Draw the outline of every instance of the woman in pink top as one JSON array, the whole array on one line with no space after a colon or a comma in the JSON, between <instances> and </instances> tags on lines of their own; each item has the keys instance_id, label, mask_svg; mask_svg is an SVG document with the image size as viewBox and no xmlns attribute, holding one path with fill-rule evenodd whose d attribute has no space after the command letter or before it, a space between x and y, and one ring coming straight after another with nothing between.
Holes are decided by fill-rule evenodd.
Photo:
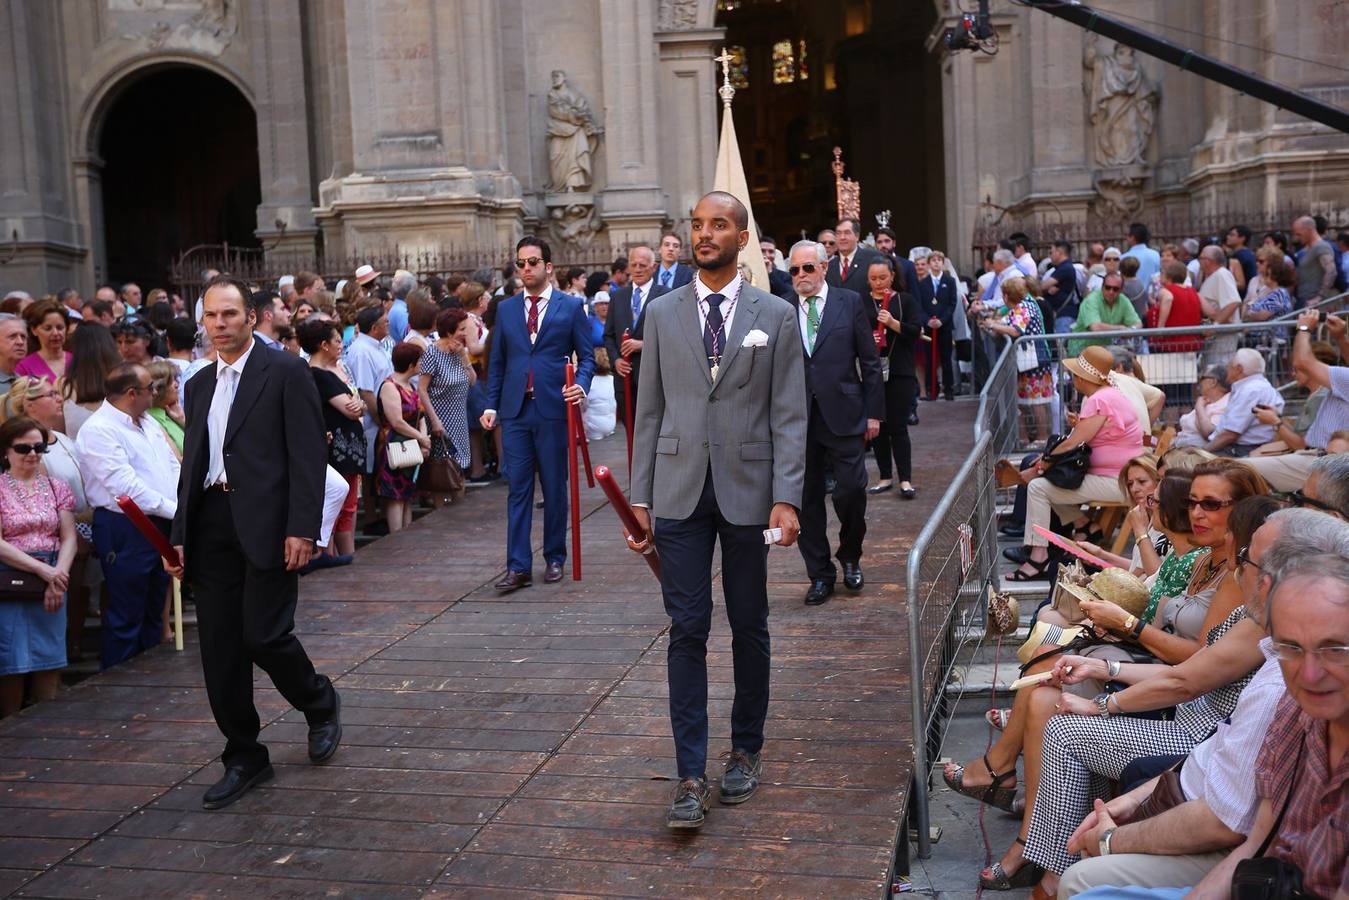
<instances>
[{"instance_id":1,"label":"woman in pink top","mask_svg":"<svg viewBox=\"0 0 1349 900\"><path fill-rule=\"evenodd\" d=\"M65 375L71 354L65 350L68 323L63 305L52 297L32 303L25 311L23 316L29 328L29 352L16 366L15 375L46 379L56 385Z\"/></svg>"},{"instance_id":2,"label":"woman in pink top","mask_svg":"<svg viewBox=\"0 0 1349 900\"><path fill-rule=\"evenodd\" d=\"M1062 365L1072 374L1074 387L1085 399L1071 433L1055 450L1063 454L1086 443L1091 449L1089 468L1080 487L1067 489L1056 486L1043 477L1036 477L1027 484L1027 508L1021 567L1007 576L1010 581L1027 581L1045 578L1049 567L1048 542L1033 527L1051 528L1051 511L1057 512L1060 520L1085 530L1089 524L1081 512L1080 505L1087 502L1124 502L1117 476L1129 461L1143 452L1143 431L1134 407L1126 396L1110 385L1109 378L1113 360L1107 347L1086 347L1080 357L1063 361ZM1043 459L1037 465L1037 471L1043 471L1045 465Z\"/></svg>"}]
</instances>

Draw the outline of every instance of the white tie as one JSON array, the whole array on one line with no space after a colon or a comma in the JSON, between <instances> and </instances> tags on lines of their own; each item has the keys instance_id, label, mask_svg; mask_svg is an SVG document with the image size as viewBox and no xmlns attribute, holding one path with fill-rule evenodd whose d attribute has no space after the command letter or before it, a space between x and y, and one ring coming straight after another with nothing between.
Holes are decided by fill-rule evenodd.
<instances>
[{"instance_id":1,"label":"white tie","mask_svg":"<svg viewBox=\"0 0 1349 900\"><path fill-rule=\"evenodd\" d=\"M236 391L238 375L234 369L226 367L219 372L212 401L208 414L208 433L209 455L208 470L205 486L209 487L218 482L227 482L225 470L223 448L230 411Z\"/></svg>"}]
</instances>

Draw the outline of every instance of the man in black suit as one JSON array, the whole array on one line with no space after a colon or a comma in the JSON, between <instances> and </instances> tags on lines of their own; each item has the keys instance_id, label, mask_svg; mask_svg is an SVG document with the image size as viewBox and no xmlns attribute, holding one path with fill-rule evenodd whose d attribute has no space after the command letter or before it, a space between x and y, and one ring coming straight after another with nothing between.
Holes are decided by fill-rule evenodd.
<instances>
[{"instance_id":1,"label":"man in black suit","mask_svg":"<svg viewBox=\"0 0 1349 900\"><path fill-rule=\"evenodd\" d=\"M960 299L954 278L948 273L932 265L932 256L915 261L919 276L916 292L920 308L926 317L926 324L935 343L943 393L947 401L954 398L953 362L953 320ZM935 373L929 373L928 384L931 401L936 399Z\"/></svg>"},{"instance_id":2,"label":"man in black suit","mask_svg":"<svg viewBox=\"0 0 1349 900\"><path fill-rule=\"evenodd\" d=\"M830 557L824 504L826 467L834 474L833 503L841 525L837 555L843 569L845 586L855 591L864 585L860 560L866 528L866 442L877 436L884 413L883 380L873 334L860 296L850 289L827 285L825 277L826 250L821 244L804 240L792 248L789 269L796 296L805 363L809 413L800 536L801 553L812 583L804 601L807 605L823 604L833 592L837 571Z\"/></svg>"},{"instance_id":3,"label":"man in black suit","mask_svg":"<svg viewBox=\"0 0 1349 900\"><path fill-rule=\"evenodd\" d=\"M835 230L837 253L829 260L826 281L829 287L842 287L860 296L869 296L868 272L870 264L880 257L880 253L872 248L859 244L861 227L857 219L844 218L839 220ZM876 324L876 312L873 304L863 304L873 308L866 310L867 320L874 331Z\"/></svg>"},{"instance_id":4,"label":"man in black suit","mask_svg":"<svg viewBox=\"0 0 1349 900\"><path fill-rule=\"evenodd\" d=\"M667 288L657 283L653 277L656 267L655 255L649 245L641 244L629 249L627 269L629 280L627 286L610 293L610 309L603 333L603 341L611 363L618 377L615 381L615 396L620 422L626 415L625 392L631 387L633 392L632 405L635 411L636 406L643 328L643 313L649 301L667 292ZM629 332L630 338L624 342L623 335L625 330Z\"/></svg>"},{"instance_id":5,"label":"man in black suit","mask_svg":"<svg viewBox=\"0 0 1349 900\"><path fill-rule=\"evenodd\" d=\"M776 249L776 244L773 238L762 235L760 245L769 280L769 292L777 296L794 303L796 299L791 278L786 271L777 268Z\"/></svg>"},{"instance_id":6,"label":"man in black suit","mask_svg":"<svg viewBox=\"0 0 1349 900\"><path fill-rule=\"evenodd\" d=\"M902 255L897 252L897 241L893 230L888 227L879 227L876 232L875 242L877 251L894 260L898 270L902 272L902 280L896 280L893 287L901 293L905 292L915 295L917 276L914 265L906 255Z\"/></svg>"},{"instance_id":7,"label":"man in black suit","mask_svg":"<svg viewBox=\"0 0 1349 900\"><path fill-rule=\"evenodd\" d=\"M172 539L183 559L171 573L193 585L206 686L214 717L227 742L222 757L226 772L202 797L205 809L223 808L273 775L266 747L258 741L260 720L253 702L253 664L266 671L281 694L308 719L308 758L317 764L329 760L340 743L340 700L329 678L318 674L293 631L299 571L310 559L320 530L327 450L320 401L309 369L299 357L263 346L252 335L256 320L245 284L220 275L203 292L203 323L219 359L187 382L185 441Z\"/></svg>"},{"instance_id":8,"label":"man in black suit","mask_svg":"<svg viewBox=\"0 0 1349 900\"><path fill-rule=\"evenodd\" d=\"M682 238L670 231L662 236L659 246L659 264L655 271L654 282L667 291L673 290L690 282L693 277L692 267L678 262L682 247Z\"/></svg>"}]
</instances>

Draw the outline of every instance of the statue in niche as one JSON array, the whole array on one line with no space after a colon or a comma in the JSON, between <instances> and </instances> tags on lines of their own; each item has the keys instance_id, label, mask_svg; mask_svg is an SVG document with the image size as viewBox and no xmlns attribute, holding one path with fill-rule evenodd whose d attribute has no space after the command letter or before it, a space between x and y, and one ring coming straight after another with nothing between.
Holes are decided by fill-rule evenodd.
<instances>
[{"instance_id":1,"label":"statue in niche","mask_svg":"<svg viewBox=\"0 0 1349 900\"><path fill-rule=\"evenodd\" d=\"M1144 73L1133 49L1117 42L1109 53L1103 52L1098 35L1090 34L1086 37L1084 63L1091 76L1087 84L1090 120L1094 128L1096 163L1106 167L1124 167L1144 164L1147 147L1154 128L1159 95L1159 85Z\"/></svg>"},{"instance_id":2,"label":"statue in niche","mask_svg":"<svg viewBox=\"0 0 1349 900\"><path fill-rule=\"evenodd\" d=\"M569 248L584 250L589 249L602 226L596 209L592 205L572 203L566 206L557 206L552 208L550 214L553 235L559 243Z\"/></svg>"},{"instance_id":3,"label":"statue in niche","mask_svg":"<svg viewBox=\"0 0 1349 900\"><path fill-rule=\"evenodd\" d=\"M551 74L552 83L547 100L548 116L547 137L550 177L549 190L561 193L588 191L593 183L593 155L604 130L598 125L585 97L568 85L566 72L555 69Z\"/></svg>"}]
</instances>

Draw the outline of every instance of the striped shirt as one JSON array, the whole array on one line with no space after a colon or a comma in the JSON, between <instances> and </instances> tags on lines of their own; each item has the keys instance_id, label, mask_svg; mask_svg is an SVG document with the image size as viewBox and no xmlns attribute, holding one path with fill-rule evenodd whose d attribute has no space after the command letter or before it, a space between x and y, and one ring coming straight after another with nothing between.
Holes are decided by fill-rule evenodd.
<instances>
[{"instance_id":1,"label":"striped shirt","mask_svg":"<svg viewBox=\"0 0 1349 900\"><path fill-rule=\"evenodd\" d=\"M1315 418L1305 435L1305 439L1309 447L1324 449L1335 431L1349 429L1349 367L1331 365L1328 369L1329 377L1329 394L1320 405Z\"/></svg>"},{"instance_id":2,"label":"striped shirt","mask_svg":"<svg viewBox=\"0 0 1349 900\"><path fill-rule=\"evenodd\" d=\"M1188 799L1202 799L1216 817L1229 829L1240 834L1249 834L1260 802L1251 776L1267 731L1285 691L1282 671L1273 653L1271 639L1265 638L1259 644L1267 660L1243 691L1230 718L1219 724L1214 735L1197 745L1186 761L1180 773L1182 791Z\"/></svg>"},{"instance_id":3,"label":"striped shirt","mask_svg":"<svg viewBox=\"0 0 1349 900\"><path fill-rule=\"evenodd\" d=\"M1287 809L1266 855L1291 862L1302 870L1304 889L1315 896L1330 898L1338 892L1349 892L1349 828L1344 827L1349 811L1349 754L1344 754L1334 772L1329 768L1327 723L1304 714L1290 695L1281 702L1266 737L1256 765L1256 790L1261 798L1269 801L1276 817L1287 801Z\"/></svg>"}]
</instances>

